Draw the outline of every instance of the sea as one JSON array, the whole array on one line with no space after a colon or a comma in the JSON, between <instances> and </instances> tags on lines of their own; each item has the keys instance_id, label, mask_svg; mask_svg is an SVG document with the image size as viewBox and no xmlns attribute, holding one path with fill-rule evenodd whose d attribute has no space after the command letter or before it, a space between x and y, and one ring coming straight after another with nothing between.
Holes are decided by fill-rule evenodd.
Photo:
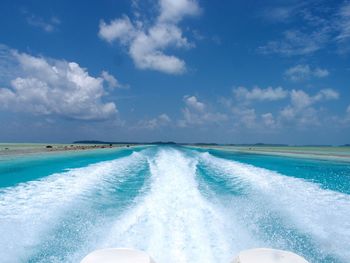
<instances>
[{"instance_id":1,"label":"sea","mask_svg":"<svg viewBox=\"0 0 350 263\"><path fill-rule=\"evenodd\" d=\"M84 256L96 249L115 247L127 247L145 251L158 263L229 263L242 250L261 247L289 250L302 256L311 263L350 263L350 162L245 153L177 146L145 146L133 148L93 150L78 152L47 153L1 156L0 161L0 263L31 262L80 262Z\"/></svg>"}]
</instances>

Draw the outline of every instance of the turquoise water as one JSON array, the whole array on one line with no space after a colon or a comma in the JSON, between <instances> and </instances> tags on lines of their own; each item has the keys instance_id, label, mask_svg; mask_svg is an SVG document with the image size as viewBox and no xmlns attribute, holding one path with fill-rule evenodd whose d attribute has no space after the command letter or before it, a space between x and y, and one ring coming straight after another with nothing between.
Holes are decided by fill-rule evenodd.
<instances>
[{"instance_id":1,"label":"turquoise water","mask_svg":"<svg viewBox=\"0 0 350 263\"><path fill-rule=\"evenodd\" d=\"M88 253L97 248L112 247L132 247L145 250L159 263L184 262L229 262L240 250L257 247L270 247L290 250L302 255L311 262L340 263L350 262L350 164L333 162L260 155L230 153L212 150L202 151L187 148L163 146L132 149L82 152L7 158L0 161L0 262L78 262Z\"/></svg>"}]
</instances>

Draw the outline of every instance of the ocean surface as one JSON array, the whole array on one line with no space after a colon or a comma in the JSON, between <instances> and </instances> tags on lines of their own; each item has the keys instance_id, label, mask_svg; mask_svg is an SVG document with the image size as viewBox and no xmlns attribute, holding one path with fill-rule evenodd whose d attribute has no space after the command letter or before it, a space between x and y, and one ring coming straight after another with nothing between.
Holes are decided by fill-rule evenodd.
<instances>
[{"instance_id":1,"label":"ocean surface","mask_svg":"<svg viewBox=\"0 0 350 263\"><path fill-rule=\"evenodd\" d=\"M228 263L241 250L258 247L269 247L294 251L313 263L350 263L350 163L253 154L232 153L215 150L202 150L173 146L151 146L131 149L109 149L79 153L73 152L16 156L3 156L0 160L0 259L1 263L32 262L78 262L92 250L109 247L131 247L147 251L159 263Z\"/></svg>"}]
</instances>

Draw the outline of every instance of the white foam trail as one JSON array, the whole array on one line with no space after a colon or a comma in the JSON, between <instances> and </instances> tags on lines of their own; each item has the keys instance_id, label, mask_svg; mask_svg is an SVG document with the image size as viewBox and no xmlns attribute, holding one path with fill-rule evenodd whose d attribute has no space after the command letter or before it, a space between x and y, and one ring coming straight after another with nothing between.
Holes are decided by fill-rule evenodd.
<instances>
[{"instance_id":1,"label":"white foam trail","mask_svg":"<svg viewBox=\"0 0 350 263\"><path fill-rule=\"evenodd\" d=\"M333 253L347 262L350 262L350 252L349 248L350 240L350 196L345 194L320 188L318 185L296 178L284 176L276 172L246 164L214 157L207 152L201 155L203 161L213 169L217 170L217 175L221 175L234 180L238 179L251 187L251 193L258 199L266 200L270 207L269 208L279 212L279 214L284 215L284 219L290 222L303 232L312 235L317 242L321 251Z\"/></svg>"},{"instance_id":2,"label":"white foam trail","mask_svg":"<svg viewBox=\"0 0 350 263\"><path fill-rule=\"evenodd\" d=\"M25 262L39 244L59 222L60 217L78 202L83 200L86 195L108 183L112 180L114 184L123 181L124 176L129 174L128 169L132 166L139 164L143 157L140 153L133 153L131 156L90 165L86 167L74 169L62 173L54 174L37 181L26 182L14 187L5 188L0 191L0 232L1 262Z\"/></svg>"},{"instance_id":3,"label":"white foam trail","mask_svg":"<svg viewBox=\"0 0 350 263\"><path fill-rule=\"evenodd\" d=\"M162 149L155 158L150 160L151 179L149 192L132 208L116 221L109 234L98 247L132 247L146 250L158 263L207 262L228 262L235 252L252 246L253 242L241 227L236 225L234 217L227 218L221 211L219 204L212 203L205 199L200 192L195 178L197 161L174 149ZM233 224L235 228L231 229Z\"/></svg>"}]
</instances>

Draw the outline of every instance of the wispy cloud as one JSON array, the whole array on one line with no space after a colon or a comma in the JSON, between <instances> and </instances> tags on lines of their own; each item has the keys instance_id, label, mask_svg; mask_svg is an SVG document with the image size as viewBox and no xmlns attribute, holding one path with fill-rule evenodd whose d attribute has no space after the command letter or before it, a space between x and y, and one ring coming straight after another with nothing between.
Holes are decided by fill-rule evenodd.
<instances>
[{"instance_id":1,"label":"wispy cloud","mask_svg":"<svg viewBox=\"0 0 350 263\"><path fill-rule=\"evenodd\" d=\"M109 88L113 89L116 88L129 88L129 85L120 83L115 76L114 76L107 71L102 71L101 76L106 82L107 83Z\"/></svg>"},{"instance_id":2,"label":"wispy cloud","mask_svg":"<svg viewBox=\"0 0 350 263\"><path fill-rule=\"evenodd\" d=\"M341 7L338 15L339 17L338 25L339 27L339 31L340 31L337 37L335 38L339 41L342 42L347 40L350 39L350 2L347 2Z\"/></svg>"},{"instance_id":3,"label":"wispy cloud","mask_svg":"<svg viewBox=\"0 0 350 263\"><path fill-rule=\"evenodd\" d=\"M264 54L271 54L276 53L282 55L288 56L301 55L305 55L313 53L323 48L329 40L330 36L329 34L330 32L328 28L319 28L321 29L311 32L304 32L296 29L283 31L282 38L283 39L270 41L265 45L258 48L258 51Z\"/></svg>"},{"instance_id":4,"label":"wispy cloud","mask_svg":"<svg viewBox=\"0 0 350 263\"><path fill-rule=\"evenodd\" d=\"M261 16L265 19L270 22L277 23L286 23L290 22L290 21L298 10L299 6L300 5L286 5L284 6L279 6L271 7L271 6L263 10Z\"/></svg>"},{"instance_id":5,"label":"wispy cloud","mask_svg":"<svg viewBox=\"0 0 350 263\"><path fill-rule=\"evenodd\" d=\"M330 72L326 69L324 69L317 67L313 68L309 65L305 64L299 64L290 68L285 71L284 76L288 79L292 81L301 81L306 80L312 78L323 78L329 76Z\"/></svg>"},{"instance_id":6,"label":"wispy cloud","mask_svg":"<svg viewBox=\"0 0 350 263\"><path fill-rule=\"evenodd\" d=\"M47 19L45 19L42 17L29 12L27 10L23 9L22 12L27 22L30 26L36 27L48 33L50 33L58 29L58 27L61 23L61 21L58 17L54 16L51 17Z\"/></svg>"},{"instance_id":7,"label":"wispy cloud","mask_svg":"<svg viewBox=\"0 0 350 263\"><path fill-rule=\"evenodd\" d=\"M288 29L282 31L280 38L268 41L266 44L259 47L258 52L265 54L279 54L285 56L309 55L325 48L333 45L337 46L339 52L343 53L349 51L348 45L350 37L350 2L345 2L333 6L333 8L327 8L321 3L305 2L302 4L298 3L294 6L290 7L278 7L272 8L271 15L271 19L276 20L281 19L281 21L287 19L291 22Z\"/></svg>"},{"instance_id":8,"label":"wispy cloud","mask_svg":"<svg viewBox=\"0 0 350 263\"><path fill-rule=\"evenodd\" d=\"M339 32L337 36L336 35L336 40L339 46L339 52L342 53L346 53L350 51L350 2L345 2L341 8L340 9L337 18L336 24L338 28Z\"/></svg>"}]
</instances>

